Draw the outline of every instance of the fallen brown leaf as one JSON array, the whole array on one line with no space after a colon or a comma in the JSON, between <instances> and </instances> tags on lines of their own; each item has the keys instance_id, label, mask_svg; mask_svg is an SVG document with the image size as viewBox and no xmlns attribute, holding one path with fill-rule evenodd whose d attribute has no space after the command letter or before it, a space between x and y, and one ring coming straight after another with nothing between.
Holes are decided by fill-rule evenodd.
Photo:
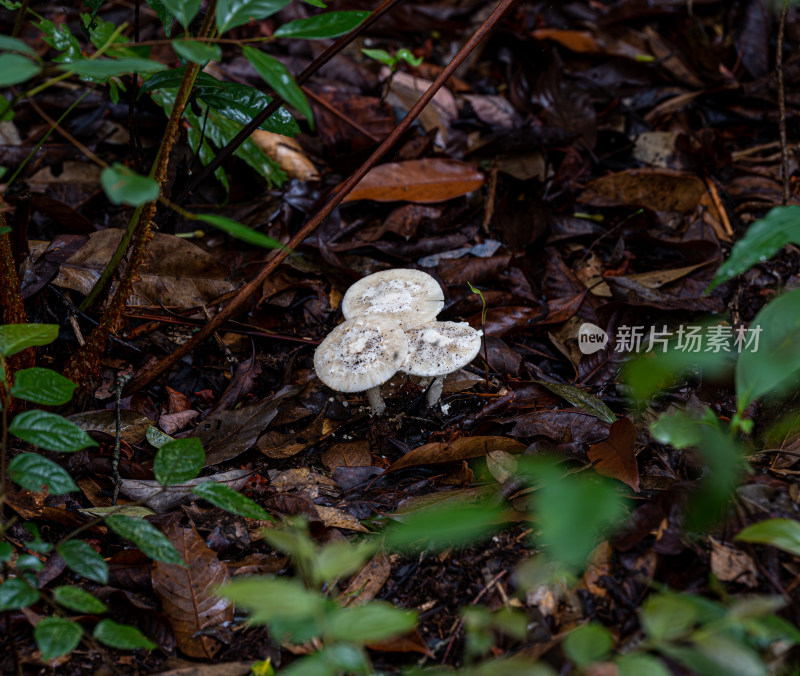
<instances>
[{"instance_id":1,"label":"fallen brown leaf","mask_svg":"<svg viewBox=\"0 0 800 676\"><path fill-rule=\"evenodd\" d=\"M634 448L637 434L636 427L627 417L620 417L610 426L608 438L602 442L592 445L587 453L589 460L596 462L595 469L601 475L617 479L629 485L634 491L639 492L639 475Z\"/></svg>"},{"instance_id":2,"label":"fallen brown leaf","mask_svg":"<svg viewBox=\"0 0 800 676\"><path fill-rule=\"evenodd\" d=\"M477 436L460 438L450 442L438 442L426 444L411 451L393 463L383 474L410 467L450 463L483 456L490 452L499 451L510 453L521 453L526 449L526 445L510 438L497 436Z\"/></svg>"}]
</instances>

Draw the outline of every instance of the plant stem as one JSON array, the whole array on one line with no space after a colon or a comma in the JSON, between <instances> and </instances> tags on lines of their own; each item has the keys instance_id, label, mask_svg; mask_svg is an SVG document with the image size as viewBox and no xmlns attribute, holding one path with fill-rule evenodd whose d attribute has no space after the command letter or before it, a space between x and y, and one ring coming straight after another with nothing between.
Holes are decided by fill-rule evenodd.
<instances>
[{"instance_id":1,"label":"plant stem","mask_svg":"<svg viewBox=\"0 0 800 676\"><path fill-rule=\"evenodd\" d=\"M788 10L788 0L784 0L780 17L776 53L776 66L778 86L779 122L780 145L782 161L782 185L783 191L782 202L785 207L789 202L790 196L789 155L788 151L784 77L783 58L783 49L786 21Z\"/></svg>"}]
</instances>

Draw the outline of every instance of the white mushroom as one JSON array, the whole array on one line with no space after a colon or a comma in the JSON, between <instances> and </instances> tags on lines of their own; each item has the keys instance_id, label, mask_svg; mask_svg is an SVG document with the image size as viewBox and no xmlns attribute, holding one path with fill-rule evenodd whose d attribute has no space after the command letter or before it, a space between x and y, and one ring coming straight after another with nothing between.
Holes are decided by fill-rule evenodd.
<instances>
[{"instance_id":1,"label":"white mushroom","mask_svg":"<svg viewBox=\"0 0 800 676\"><path fill-rule=\"evenodd\" d=\"M381 316L365 316L348 320L336 327L317 348L314 355L314 365L318 376L328 387L341 392L357 392L366 391L373 415L380 415L386 408L380 393L380 386L394 375L407 355L408 342L405 334L396 322Z\"/></svg>"},{"instance_id":2,"label":"white mushroom","mask_svg":"<svg viewBox=\"0 0 800 676\"><path fill-rule=\"evenodd\" d=\"M405 331L408 338L408 354L400 368L403 372L428 379L434 377L433 381L428 392L427 401L429 407L437 403L441 395L445 376L461 368L471 362L480 351L482 331L473 329L467 323L445 322L431 322Z\"/></svg>"},{"instance_id":3,"label":"white mushroom","mask_svg":"<svg viewBox=\"0 0 800 676\"><path fill-rule=\"evenodd\" d=\"M444 305L443 291L437 281L425 272L411 269L390 269L367 276L352 285L345 294L342 300L342 311L346 319L366 315L385 315L397 321L404 330L434 320Z\"/></svg>"}]
</instances>

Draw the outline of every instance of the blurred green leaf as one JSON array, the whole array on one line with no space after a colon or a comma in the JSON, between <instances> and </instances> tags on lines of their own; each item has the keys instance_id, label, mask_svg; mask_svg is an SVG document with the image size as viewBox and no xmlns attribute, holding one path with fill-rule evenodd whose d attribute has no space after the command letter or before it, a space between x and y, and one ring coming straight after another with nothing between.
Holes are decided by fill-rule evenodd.
<instances>
[{"instance_id":1,"label":"blurred green leaf","mask_svg":"<svg viewBox=\"0 0 800 676\"><path fill-rule=\"evenodd\" d=\"M566 654L577 666L584 668L595 662L600 661L608 655L614 644L613 638L608 630L598 623L590 622L579 627L567 635L563 644Z\"/></svg>"},{"instance_id":2,"label":"blurred green leaf","mask_svg":"<svg viewBox=\"0 0 800 676\"><path fill-rule=\"evenodd\" d=\"M699 614L695 605L686 599L676 594L666 593L649 596L643 605L640 615L640 621L643 629L653 641L659 642L679 639L688 635L697 621Z\"/></svg>"},{"instance_id":3,"label":"blurred green leaf","mask_svg":"<svg viewBox=\"0 0 800 676\"><path fill-rule=\"evenodd\" d=\"M110 202L116 205L124 204L130 206L139 206L158 199L160 192L160 188L158 184L153 178L140 175L120 164L115 164L111 167L105 168L101 174L101 184Z\"/></svg>"},{"instance_id":4,"label":"blurred green leaf","mask_svg":"<svg viewBox=\"0 0 800 676\"><path fill-rule=\"evenodd\" d=\"M401 521L387 528L385 542L388 549L406 550L421 545L428 549L443 549L449 546L464 544L473 544L499 528L502 521L502 511L498 506L487 504L456 504L422 509L407 515L396 515Z\"/></svg>"},{"instance_id":5,"label":"blurred green leaf","mask_svg":"<svg viewBox=\"0 0 800 676\"><path fill-rule=\"evenodd\" d=\"M192 40L173 40L172 45L176 53L181 57L189 61L199 64L204 65L210 61L219 61L221 58L221 51L218 45Z\"/></svg>"},{"instance_id":6,"label":"blurred green leaf","mask_svg":"<svg viewBox=\"0 0 800 676\"><path fill-rule=\"evenodd\" d=\"M313 566L313 576L315 582L331 582L337 578L347 576L357 571L375 552L377 548L377 542L367 540L356 544L346 541L336 541L328 543L317 552Z\"/></svg>"},{"instance_id":7,"label":"blurred green leaf","mask_svg":"<svg viewBox=\"0 0 800 676\"><path fill-rule=\"evenodd\" d=\"M77 612L93 614L100 614L107 611L105 604L90 593L77 587L65 585L53 588L53 598L59 604L69 609Z\"/></svg>"},{"instance_id":8,"label":"blurred green leaf","mask_svg":"<svg viewBox=\"0 0 800 676\"><path fill-rule=\"evenodd\" d=\"M162 0L166 8L181 24L184 28L188 30L189 25L196 15L200 8L201 0Z\"/></svg>"},{"instance_id":9,"label":"blurred green leaf","mask_svg":"<svg viewBox=\"0 0 800 676\"><path fill-rule=\"evenodd\" d=\"M313 39L322 39L338 37L347 33L354 29L366 19L370 13L366 11L341 11L339 12L330 12L288 22L279 27L274 33L275 37L286 38Z\"/></svg>"},{"instance_id":10,"label":"blurred green leaf","mask_svg":"<svg viewBox=\"0 0 800 676\"><path fill-rule=\"evenodd\" d=\"M6 35L0 35L0 51L5 51L18 52L29 55L38 60L38 56L35 50L23 41L17 38Z\"/></svg>"},{"instance_id":11,"label":"blurred green leaf","mask_svg":"<svg viewBox=\"0 0 800 676\"><path fill-rule=\"evenodd\" d=\"M796 556L800 556L800 521L782 518L772 518L753 524L740 531L736 536L736 540L765 544L779 548Z\"/></svg>"},{"instance_id":12,"label":"blurred green leaf","mask_svg":"<svg viewBox=\"0 0 800 676\"><path fill-rule=\"evenodd\" d=\"M305 588L298 579L251 577L242 579L236 578L221 588L220 595L232 600L236 605L252 614L251 621L261 624L268 624L277 619L294 619L305 621L320 616L325 601L319 593Z\"/></svg>"},{"instance_id":13,"label":"blurred green leaf","mask_svg":"<svg viewBox=\"0 0 800 676\"><path fill-rule=\"evenodd\" d=\"M364 643L376 642L407 633L415 627L417 620L416 613L393 607L390 603L370 602L369 604L338 609L330 613L326 619L326 637L331 640L351 642L355 640Z\"/></svg>"},{"instance_id":14,"label":"blurred green leaf","mask_svg":"<svg viewBox=\"0 0 800 676\"><path fill-rule=\"evenodd\" d=\"M119 59L100 59L88 60L74 62L61 66L62 70L71 71L78 75L99 78L107 78L124 74L139 73L150 73L166 69L165 65L157 61L140 58L131 57Z\"/></svg>"},{"instance_id":15,"label":"blurred green leaf","mask_svg":"<svg viewBox=\"0 0 800 676\"><path fill-rule=\"evenodd\" d=\"M54 341L58 335L58 325L54 324L7 324L0 326L0 355L8 357L29 347L46 345Z\"/></svg>"},{"instance_id":16,"label":"blurred green leaf","mask_svg":"<svg viewBox=\"0 0 800 676\"><path fill-rule=\"evenodd\" d=\"M15 375L15 382L11 389L11 396L27 401L43 405L54 406L67 403L72 397L76 384L51 369L39 367L32 367L18 371Z\"/></svg>"},{"instance_id":17,"label":"blurred green leaf","mask_svg":"<svg viewBox=\"0 0 800 676\"><path fill-rule=\"evenodd\" d=\"M771 258L787 244L800 244L800 206L783 206L774 208L762 219L750 225L745 235L735 243L727 260L721 265L706 292L710 292L717 286L743 273L756 264Z\"/></svg>"},{"instance_id":18,"label":"blurred green leaf","mask_svg":"<svg viewBox=\"0 0 800 676\"><path fill-rule=\"evenodd\" d=\"M83 633L80 625L73 621L58 617L45 617L35 626L33 631L36 644L42 654L41 659L46 662L69 653L79 645Z\"/></svg>"},{"instance_id":19,"label":"blurred green leaf","mask_svg":"<svg viewBox=\"0 0 800 676\"><path fill-rule=\"evenodd\" d=\"M19 577L6 579L0 586L0 611L11 610L15 610L30 606L38 600L40 596L38 589Z\"/></svg>"},{"instance_id":20,"label":"blurred green leaf","mask_svg":"<svg viewBox=\"0 0 800 676\"><path fill-rule=\"evenodd\" d=\"M757 315L751 324L750 331L760 330L758 350L743 350L739 357L736 368L736 381L737 403L739 412L743 412L751 402L768 392L776 392L785 388L800 371L800 289L795 289L776 298L766 305Z\"/></svg>"},{"instance_id":21,"label":"blurred green leaf","mask_svg":"<svg viewBox=\"0 0 800 676\"><path fill-rule=\"evenodd\" d=\"M0 87L6 87L24 82L39 74L40 70L40 66L29 58L20 54L10 52L0 53Z\"/></svg>"},{"instance_id":22,"label":"blurred green leaf","mask_svg":"<svg viewBox=\"0 0 800 676\"><path fill-rule=\"evenodd\" d=\"M108 646L124 650L134 650L140 648L148 650L154 650L157 646L143 635L139 630L132 626L123 624L119 624L109 619L102 619L95 627L93 634L95 639Z\"/></svg>"},{"instance_id":23,"label":"blurred green leaf","mask_svg":"<svg viewBox=\"0 0 800 676\"><path fill-rule=\"evenodd\" d=\"M173 22L175 17L172 14L167 8L163 0L146 0L147 4L154 10L164 29L166 37L170 38Z\"/></svg>"},{"instance_id":24,"label":"blurred green leaf","mask_svg":"<svg viewBox=\"0 0 800 676\"><path fill-rule=\"evenodd\" d=\"M620 676L672 676L672 671L665 666L660 659L654 656L643 653L632 653L615 658L616 665Z\"/></svg>"}]
</instances>

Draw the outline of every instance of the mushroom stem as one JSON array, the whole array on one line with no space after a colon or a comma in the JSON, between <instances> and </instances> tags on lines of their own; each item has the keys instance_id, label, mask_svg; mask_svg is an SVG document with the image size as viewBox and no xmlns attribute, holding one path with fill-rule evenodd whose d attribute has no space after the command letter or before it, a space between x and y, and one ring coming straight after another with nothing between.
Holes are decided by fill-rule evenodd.
<instances>
[{"instance_id":1,"label":"mushroom stem","mask_svg":"<svg viewBox=\"0 0 800 676\"><path fill-rule=\"evenodd\" d=\"M443 390L444 376L437 376L433 381L428 391L427 400L428 407L433 407L440 399Z\"/></svg>"},{"instance_id":2,"label":"mushroom stem","mask_svg":"<svg viewBox=\"0 0 800 676\"><path fill-rule=\"evenodd\" d=\"M370 405L371 411L371 415L381 415L385 410L386 406L380 391L380 386L376 386L366 390L367 399Z\"/></svg>"}]
</instances>

